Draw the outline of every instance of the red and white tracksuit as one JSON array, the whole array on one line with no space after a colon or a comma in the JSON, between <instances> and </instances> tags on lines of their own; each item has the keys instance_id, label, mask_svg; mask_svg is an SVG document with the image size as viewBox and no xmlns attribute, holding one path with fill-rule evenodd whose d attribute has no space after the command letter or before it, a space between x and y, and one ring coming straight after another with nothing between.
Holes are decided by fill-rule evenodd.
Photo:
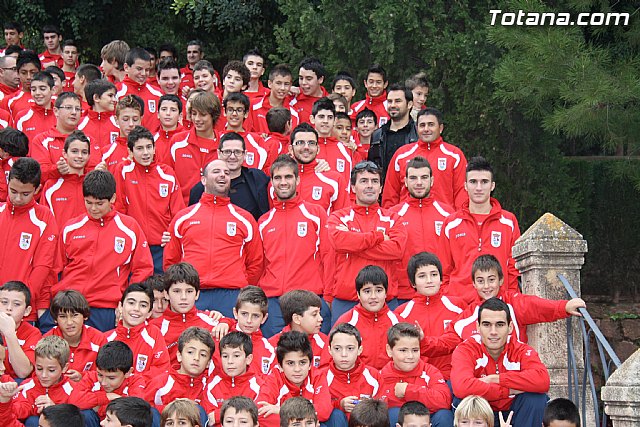
<instances>
[{"instance_id":1,"label":"red and white tracksuit","mask_svg":"<svg viewBox=\"0 0 640 427\"><path fill-rule=\"evenodd\" d=\"M356 117L359 112L367 108L375 113L378 120L377 127L380 127L389 121L389 115L387 109L387 94L384 90L382 94L376 97L371 97L367 92L365 99L354 103L351 106L350 117L355 127L356 123Z\"/></svg>"},{"instance_id":2,"label":"red and white tracksuit","mask_svg":"<svg viewBox=\"0 0 640 427\"><path fill-rule=\"evenodd\" d=\"M88 325L83 325L80 343L76 346L70 348L69 369L78 371L84 376L90 371L96 371L95 361L99 350L107 341L102 332ZM62 330L59 325L53 328L43 336L55 335L64 338Z\"/></svg>"}]
</instances>

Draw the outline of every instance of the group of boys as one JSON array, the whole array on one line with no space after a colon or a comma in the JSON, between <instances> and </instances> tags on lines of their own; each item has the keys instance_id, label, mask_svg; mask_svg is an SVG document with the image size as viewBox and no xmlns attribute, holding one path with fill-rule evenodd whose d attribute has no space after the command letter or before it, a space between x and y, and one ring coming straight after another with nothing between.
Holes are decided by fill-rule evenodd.
<instances>
[{"instance_id":1,"label":"group of boys","mask_svg":"<svg viewBox=\"0 0 640 427\"><path fill-rule=\"evenodd\" d=\"M372 64L365 76L366 99L353 103L356 83L345 71L335 76L331 95L322 86L327 75L320 60L307 57L298 68L299 86L294 88L292 71L285 65L272 66L266 89L260 80L266 69L264 57L257 50L225 65L221 77L204 56L201 41L188 42L186 67L178 68L176 48L169 44L156 49L131 48L119 39L102 47L102 65L78 64L78 48L53 26L42 29L46 50L39 56L20 47L21 26L5 24L6 49L0 59L0 162L7 179L0 182L0 226L6 232L0 255L0 331L6 351L4 363L8 375L0 386L0 415L33 423L45 407L69 402L81 409L88 426L109 415L109 406L123 396L142 397L152 404L155 426L165 405L177 398L188 397L200 405L203 426L224 424L225 403L238 394L256 401L255 423L287 426L285 403L301 395L313 403L318 420L325 425L350 425L363 403L380 400L388 409L389 423L403 425L403 405L414 402L434 426L453 426L456 402L473 393L487 398L496 414L512 410L514 426L541 425L550 377L533 349L526 345L526 325L577 315L584 300L549 301L520 293L511 248L520 234L517 219L490 196L495 187L492 166L481 156L467 161L461 149L443 141L443 114L425 105L429 86L423 73L413 76L403 85L389 85L384 67ZM37 322L45 337L29 323Z\"/></svg>"}]
</instances>

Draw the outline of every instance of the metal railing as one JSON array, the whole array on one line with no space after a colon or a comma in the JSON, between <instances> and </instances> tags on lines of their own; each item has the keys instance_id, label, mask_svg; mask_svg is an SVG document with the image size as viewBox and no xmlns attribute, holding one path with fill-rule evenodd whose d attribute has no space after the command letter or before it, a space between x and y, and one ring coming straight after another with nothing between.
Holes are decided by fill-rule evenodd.
<instances>
[{"instance_id":1,"label":"metal railing","mask_svg":"<svg viewBox=\"0 0 640 427\"><path fill-rule=\"evenodd\" d=\"M568 372L568 380L569 398L576 404L580 411L583 422L587 425L586 420L594 416L596 427L607 427L607 414L600 410L601 402L596 387L591 357L592 340L596 342L602 375L605 383L607 381L611 373L621 365L620 360L586 309L580 307L579 311L582 317L571 317L567 319ZM584 357L584 369L581 376L573 345L573 324L577 320L581 334ZM563 275L559 274L558 278L564 286L570 298L578 298L577 294ZM594 414L587 414L587 401L590 394L595 412Z\"/></svg>"}]
</instances>

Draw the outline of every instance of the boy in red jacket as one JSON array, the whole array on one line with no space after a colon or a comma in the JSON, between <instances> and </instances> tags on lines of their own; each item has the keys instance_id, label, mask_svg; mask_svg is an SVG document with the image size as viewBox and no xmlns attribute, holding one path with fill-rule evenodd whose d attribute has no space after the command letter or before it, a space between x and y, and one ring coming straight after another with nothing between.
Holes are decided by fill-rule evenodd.
<instances>
[{"instance_id":1,"label":"boy in red jacket","mask_svg":"<svg viewBox=\"0 0 640 427\"><path fill-rule=\"evenodd\" d=\"M331 399L326 380L323 375L317 375L312 368L313 352L307 335L298 331L290 331L284 333L280 336L276 350L278 365L272 369L271 375L265 377L256 400L259 407L259 423L263 427L281 426L279 413L281 405L290 398L300 396L309 399L315 407L319 420L331 424L330 418L333 410Z\"/></svg>"},{"instance_id":2,"label":"boy in red jacket","mask_svg":"<svg viewBox=\"0 0 640 427\"><path fill-rule=\"evenodd\" d=\"M250 427L258 427L258 409L254 401L247 397L241 396L234 396L223 403L221 410L221 422L224 427L233 427L239 425Z\"/></svg>"},{"instance_id":3,"label":"boy in red jacket","mask_svg":"<svg viewBox=\"0 0 640 427\"><path fill-rule=\"evenodd\" d=\"M359 356L362 352L362 340L360 332L352 325L345 323L340 323L335 326L329 336L330 352L333 360L322 374L326 376L331 395L333 407L340 410L348 415L362 399L369 399L376 395L379 387L378 370L365 365Z\"/></svg>"},{"instance_id":4,"label":"boy in red jacket","mask_svg":"<svg viewBox=\"0 0 640 427\"><path fill-rule=\"evenodd\" d=\"M315 408L312 402L303 397L292 397L284 402L281 407L280 414L281 416L280 427L296 427L300 426L309 427L319 427L320 423L319 423ZM345 419L342 425L346 425L346 421Z\"/></svg>"},{"instance_id":5,"label":"boy in red jacket","mask_svg":"<svg viewBox=\"0 0 640 427\"><path fill-rule=\"evenodd\" d=\"M335 324L347 323L356 327L363 338L361 358L364 364L380 369L386 365L390 359L386 354L387 334L388 329L399 322L395 313L390 310L385 301L388 288L388 276L382 268L372 265L368 265L359 272L355 280L355 286L359 302L356 306L339 317Z\"/></svg>"},{"instance_id":6,"label":"boy in red jacket","mask_svg":"<svg viewBox=\"0 0 640 427\"><path fill-rule=\"evenodd\" d=\"M144 112L144 108L140 98L135 95L126 95L118 100L115 112L115 120L119 130L119 135L111 143L101 147L100 150L101 162L99 168L107 169L114 174L118 164L129 159L130 153L128 149L127 140L129 134L135 127L140 125L142 116Z\"/></svg>"},{"instance_id":7,"label":"boy in red jacket","mask_svg":"<svg viewBox=\"0 0 640 427\"><path fill-rule=\"evenodd\" d=\"M116 95L116 88L114 84L105 79L97 79L86 84L84 91L88 104L91 108L78 124L78 130L82 130L100 148L111 145L119 135L119 130L114 113L117 104Z\"/></svg>"},{"instance_id":8,"label":"boy in red jacket","mask_svg":"<svg viewBox=\"0 0 640 427\"><path fill-rule=\"evenodd\" d=\"M221 406L225 401L234 396L240 395L256 399L260 390L261 375L257 375L251 366L253 355L253 348L251 338L243 332L235 331L224 336L220 341L219 348L221 362L217 367L216 375L212 376L206 387L204 396L202 400L202 405L208 414L209 426L220 425L221 421Z\"/></svg>"},{"instance_id":9,"label":"boy in red jacket","mask_svg":"<svg viewBox=\"0 0 640 427\"><path fill-rule=\"evenodd\" d=\"M203 328L195 327L188 327L180 336L178 343L178 351L177 356L180 366L177 370L171 369L158 375L149 382L146 388L147 400L151 403L154 417L159 423L153 425L159 425L160 414L167 404L178 398L188 398L200 405L204 398L203 394L207 380L207 369L210 365L211 358L215 349L215 344L209 332ZM205 412L200 406L202 426L205 426L207 420Z\"/></svg>"},{"instance_id":10,"label":"boy in red jacket","mask_svg":"<svg viewBox=\"0 0 640 427\"><path fill-rule=\"evenodd\" d=\"M389 407L389 417L392 425L396 424L400 408L405 402L415 400L424 403L431 413L432 427L451 427L453 423L453 414L450 409L451 403L451 393L442 375L438 369L421 359L420 354L420 330L414 325L406 323L398 323L389 329L388 336L387 353L392 360L380 371L381 385L376 397L386 402Z\"/></svg>"},{"instance_id":11,"label":"boy in red jacket","mask_svg":"<svg viewBox=\"0 0 640 427\"><path fill-rule=\"evenodd\" d=\"M458 346L452 355L452 365L457 368L452 371L451 382L455 398L454 407L467 395L478 395L488 400L494 412L495 421L499 421L499 412L505 412L505 419L509 411L513 411L512 425L520 427L538 427L542 425L543 415L548 398L545 393L549 391L550 381L548 371L533 348L509 337L514 327L508 305L497 298L490 298L479 307L477 326L480 334L468 339Z\"/></svg>"},{"instance_id":12,"label":"boy in red jacket","mask_svg":"<svg viewBox=\"0 0 640 427\"><path fill-rule=\"evenodd\" d=\"M106 416L106 407L112 400L126 396L136 396L143 397L145 393L145 381L141 375L133 375L133 354L130 348L124 342L114 341L105 344L100 348L96 360L96 369L86 373L80 382L74 385L74 389L70 397L69 402L84 410L85 417L97 423Z\"/></svg>"},{"instance_id":13,"label":"boy in red jacket","mask_svg":"<svg viewBox=\"0 0 640 427\"><path fill-rule=\"evenodd\" d=\"M52 109L52 99L54 83L53 77L49 72L43 71L35 74L31 82L31 95L35 103L28 109L21 111L14 116L13 121L16 129L25 133L31 142L38 134L48 130L56 124L56 118Z\"/></svg>"},{"instance_id":14,"label":"boy in red jacket","mask_svg":"<svg viewBox=\"0 0 640 427\"><path fill-rule=\"evenodd\" d=\"M320 331L323 319L320 313L321 307L321 300L319 296L309 291L299 289L288 292L281 296L279 300L283 318L286 325L281 332L271 337L268 341L275 347L279 341L281 335L289 331L295 331L302 332L307 335L311 344L313 353L312 362L314 368L322 367L326 365L330 362L330 355L328 349L328 337Z\"/></svg>"}]
</instances>

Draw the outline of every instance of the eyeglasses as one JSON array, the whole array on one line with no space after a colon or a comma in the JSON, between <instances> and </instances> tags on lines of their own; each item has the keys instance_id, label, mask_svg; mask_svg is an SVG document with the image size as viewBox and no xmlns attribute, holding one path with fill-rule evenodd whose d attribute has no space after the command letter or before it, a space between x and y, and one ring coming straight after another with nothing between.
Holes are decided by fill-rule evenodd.
<instances>
[{"instance_id":1,"label":"eyeglasses","mask_svg":"<svg viewBox=\"0 0 640 427\"><path fill-rule=\"evenodd\" d=\"M361 161L354 166L354 170L371 169L375 170L379 170L379 168L377 164L371 161Z\"/></svg>"},{"instance_id":2,"label":"eyeglasses","mask_svg":"<svg viewBox=\"0 0 640 427\"><path fill-rule=\"evenodd\" d=\"M17 71L17 67L15 66L13 67L0 67L4 70L8 70L16 72Z\"/></svg>"},{"instance_id":3,"label":"eyeglasses","mask_svg":"<svg viewBox=\"0 0 640 427\"><path fill-rule=\"evenodd\" d=\"M245 113L245 109L243 108L226 108L225 110L229 115L236 114L241 115Z\"/></svg>"},{"instance_id":4,"label":"eyeglasses","mask_svg":"<svg viewBox=\"0 0 640 427\"><path fill-rule=\"evenodd\" d=\"M225 149L223 150L219 150L221 156L225 157L229 157L233 154L235 157L239 157L245 153L245 152L246 151L237 149L233 150L229 149Z\"/></svg>"},{"instance_id":5,"label":"eyeglasses","mask_svg":"<svg viewBox=\"0 0 640 427\"><path fill-rule=\"evenodd\" d=\"M69 112L75 111L76 112L81 112L82 110L82 108L80 107L76 107L68 105L64 105L56 108L67 110Z\"/></svg>"},{"instance_id":6,"label":"eyeglasses","mask_svg":"<svg viewBox=\"0 0 640 427\"><path fill-rule=\"evenodd\" d=\"M318 145L318 142L313 140L305 141L301 140L297 140L292 143L293 146L305 146L314 147Z\"/></svg>"}]
</instances>

